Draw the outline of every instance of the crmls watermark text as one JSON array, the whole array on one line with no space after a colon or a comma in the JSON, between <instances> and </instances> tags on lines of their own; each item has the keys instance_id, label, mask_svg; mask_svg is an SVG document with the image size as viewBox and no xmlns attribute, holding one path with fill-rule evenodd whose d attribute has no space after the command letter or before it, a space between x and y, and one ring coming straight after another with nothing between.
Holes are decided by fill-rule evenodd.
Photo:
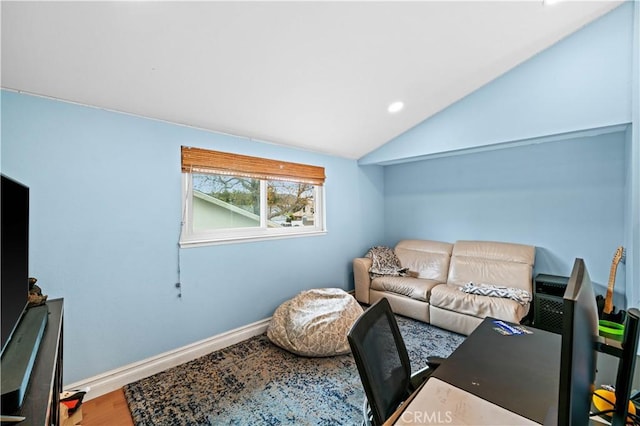
<instances>
[{"instance_id":1,"label":"crmls watermark text","mask_svg":"<svg viewBox=\"0 0 640 426\"><path fill-rule=\"evenodd\" d=\"M417 424L449 424L453 422L452 413L451 411L434 411L430 412L424 411L405 411L400 418L403 422Z\"/></svg>"}]
</instances>

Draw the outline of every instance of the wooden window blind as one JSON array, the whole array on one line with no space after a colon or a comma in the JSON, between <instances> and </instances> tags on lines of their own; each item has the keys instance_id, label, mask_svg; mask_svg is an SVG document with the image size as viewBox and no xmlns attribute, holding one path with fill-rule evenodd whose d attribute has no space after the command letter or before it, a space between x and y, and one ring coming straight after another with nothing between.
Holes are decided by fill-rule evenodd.
<instances>
[{"instance_id":1,"label":"wooden window blind","mask_svg":"<svg viewBox=\"0 0 640 426\"><path fill-rule=\"evenodd\" d=\"M181 146L181 160L182 172L189 173L205 173L240 176L258 179L306 182L317 185L323 185L325 178L325 172L324 167L274 160L191 147Z\"/></svg>"}]
</instances>

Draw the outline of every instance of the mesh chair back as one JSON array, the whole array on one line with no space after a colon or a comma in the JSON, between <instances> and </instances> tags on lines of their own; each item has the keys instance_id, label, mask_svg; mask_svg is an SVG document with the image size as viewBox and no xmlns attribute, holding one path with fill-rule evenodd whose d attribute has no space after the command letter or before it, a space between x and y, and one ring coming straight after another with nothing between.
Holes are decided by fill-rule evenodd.
<instances>
[{"instance_id":1,"label":"mesh chair back","mask_svg":"<svg viewBox=\"0 0 640 426\"><path fill-rule=\"evenodd\" d=\"M395 410L399 405L410 393L410 382L411 370L408 354L394 315L387 299L383 298L367 309L353 325L348 335L348 339L370 407L374 425L382 424Z\"/></svg>"}]
</instances>

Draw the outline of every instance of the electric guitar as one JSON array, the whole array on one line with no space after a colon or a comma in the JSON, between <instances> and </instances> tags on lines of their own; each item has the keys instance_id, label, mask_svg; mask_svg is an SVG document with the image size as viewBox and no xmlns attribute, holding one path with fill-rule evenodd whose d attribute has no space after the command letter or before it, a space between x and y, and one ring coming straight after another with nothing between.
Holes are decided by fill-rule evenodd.
<instances>
[{"instance_id":1,"label":"electric guitar","mask_svg":"<svg viewBox=\"0 0 640 426\"><path fill-rule=\"evenodd\" d=\"M597 296L597 302L600 318L617 323L624 323L625 311L620 311L615 314L615 306L613 306L613 298L616 273L619 262L624 260L625 256L625 252L624 247L620 246L616 251L613 258L610 272L606 297L603 302L602 296Z\"/></svg>"}]
</instances>

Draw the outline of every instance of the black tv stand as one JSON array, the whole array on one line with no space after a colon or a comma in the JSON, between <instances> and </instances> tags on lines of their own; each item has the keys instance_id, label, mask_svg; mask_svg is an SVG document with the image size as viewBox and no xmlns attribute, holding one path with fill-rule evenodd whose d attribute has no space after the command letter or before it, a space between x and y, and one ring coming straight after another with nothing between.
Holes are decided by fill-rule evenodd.
<instances>
[{"instance_id":1,"label":"black tv stand","mask_svg":"<svg viewBox=\"0 0 640 426\"><path fill-rule=\"evenodd\" d=\"M3 355L2 364L2 415L25 417L26 424L33 425L59 425L59 396L62 389L63 310L63 299L55 299L47 302L44 306L31 309L25 314L29 314L32 310L41 308L45 311L46 321L46 327L41 337L40 346L32 365L31 373L22 396L22 404L20 408L11 412L5 412L5 374L9 372L5 368L5 357L8 346Z\"/></svg>"},{"instance_id":2,"label":"black tv stand","mask_svg":"<svg viewBox=\"0 0 640 426\"><path fill-rule=\"evenodd\" d=\"M2 355L0 363L2 372L1 389L2 414L16 412L22 404L30 377L45 329L48 318L48 308L46 304L26 310Z\"/></svg>"}]
</instances>

